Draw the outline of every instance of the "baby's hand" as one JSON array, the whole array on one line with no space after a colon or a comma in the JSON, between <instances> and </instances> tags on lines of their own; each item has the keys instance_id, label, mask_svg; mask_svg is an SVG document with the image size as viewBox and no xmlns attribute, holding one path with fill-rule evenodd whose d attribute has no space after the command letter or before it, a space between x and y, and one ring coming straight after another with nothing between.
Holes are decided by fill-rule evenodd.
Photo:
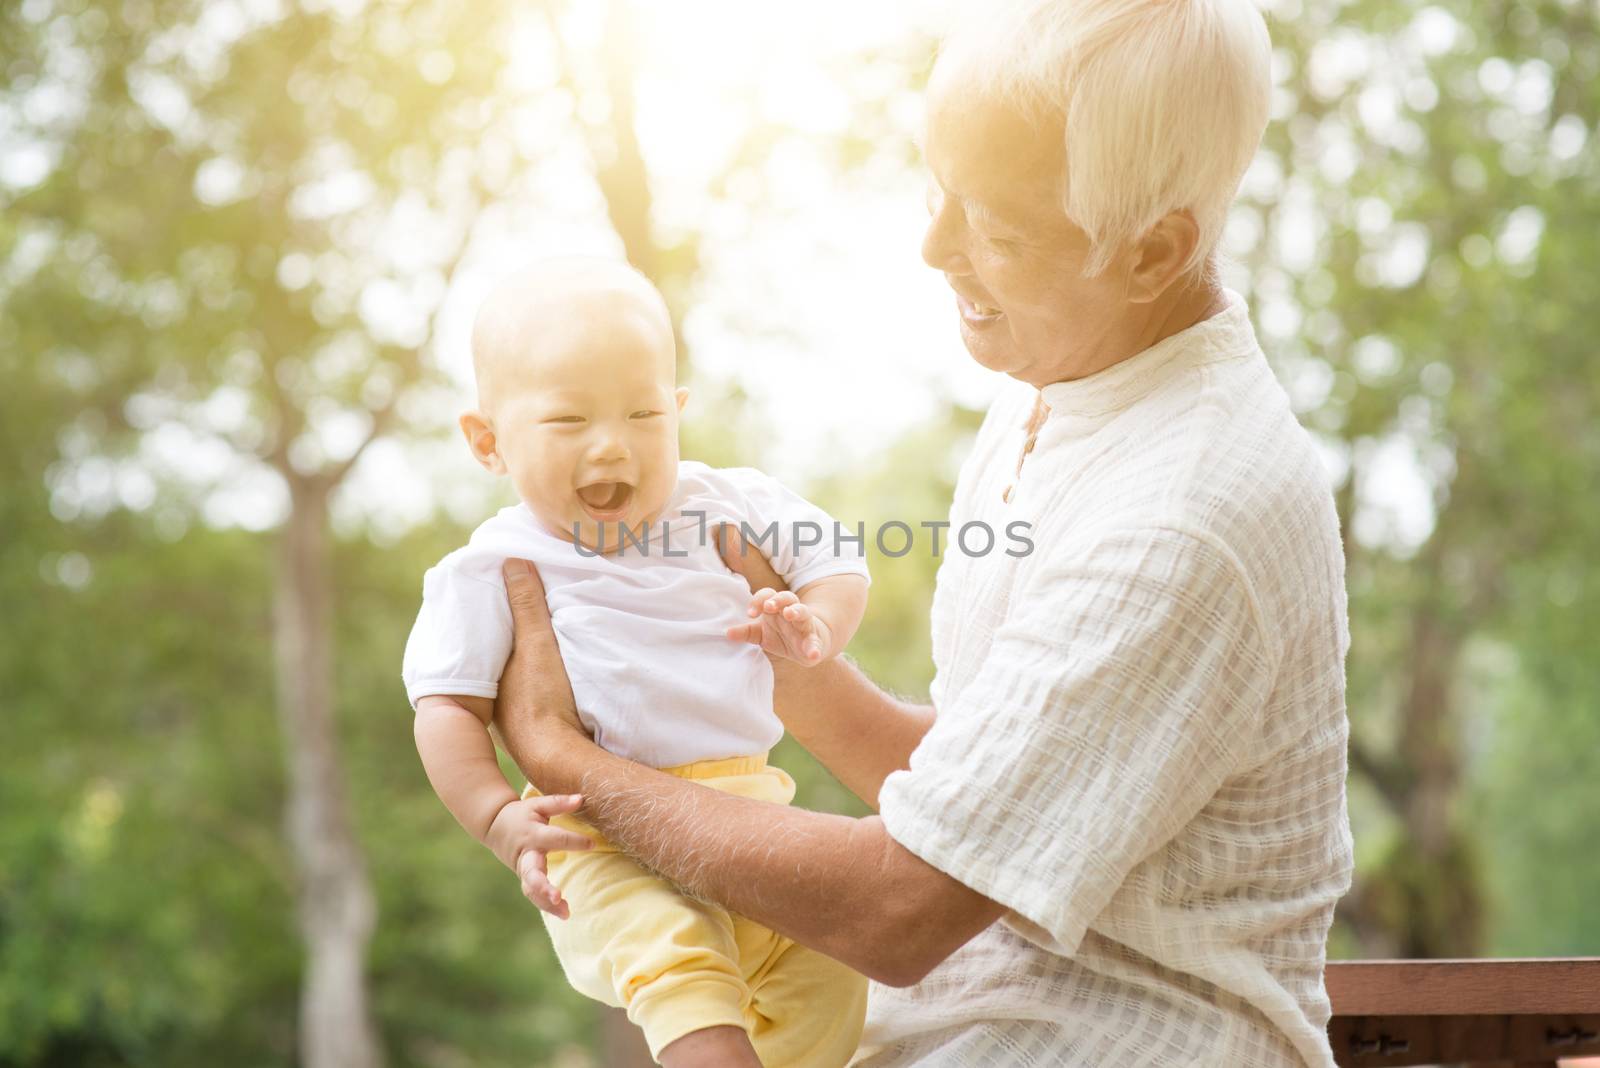
<instances>
[{"instance_id":1,"label":"baby's hand","mask_svg":"<svg viewBox=\"0 0 1600 1068\"><path fill-rule=\"evenodd\" d=\"M727 636L732 639L760 645L767 653L784 657L807 666L818 664L831 645L831 632L826 622L806 605L792 592L763 588L752 596L747 612L754 622L729 626Z\"/></svg>"},{"instance_id":2,"label":"baby's hand","mask_svg":"<svg viewBox=\"0 0 1600 1068\"><path fill-rule=\"evenodd\" d=\"M485 840L489 848L520 877L523 894L539 908L563 920L570 916L569 907L547 875L546 854L552 852L590 849L593 841L582 834L550 826L549 818L576 811L582 804L581 795L553 795L520 799L506 804L494 818Z\"/></svg>"}]
</instances>

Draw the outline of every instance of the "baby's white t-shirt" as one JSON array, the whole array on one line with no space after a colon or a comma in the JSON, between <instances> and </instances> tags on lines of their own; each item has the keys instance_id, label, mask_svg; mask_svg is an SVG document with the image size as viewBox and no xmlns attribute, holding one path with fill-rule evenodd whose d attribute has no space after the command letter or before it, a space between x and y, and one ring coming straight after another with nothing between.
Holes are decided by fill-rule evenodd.
<instances>
[{"instance_id":1,"label":"baby's white t-shirt","mask_svg":"<svg viewBox=\"0 0 1600 1068\"><path fill-rule=\"evenodd\" d=\"M580 717L598 745L621 756L656 767L767 752L784 731L772 708L772 667L759 647L726 638L725 627L748 620L749 586L723 564L716 547L717 523L744 524L791 590L839 573L868 576L859 528L845 529L824 512L762 472L748 468L716 469L695 461L682 461L674 493L640 545L628 540L619 553L595 554L547 531L524 503L503 509L478 527L467 545L451 553L424 574L422 607L406 645L401 673L412 705L429 694L494 697L512 644L512 622L500 566L510 557L536 563Z\"/></svg>"}]
</instances>

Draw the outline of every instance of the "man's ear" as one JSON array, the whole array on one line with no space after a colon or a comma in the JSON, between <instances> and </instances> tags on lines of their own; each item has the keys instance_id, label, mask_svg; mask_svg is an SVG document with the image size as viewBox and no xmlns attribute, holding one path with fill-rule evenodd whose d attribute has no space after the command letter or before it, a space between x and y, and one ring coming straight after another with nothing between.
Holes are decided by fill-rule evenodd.
<instances>
[{"instance_id":1,"label":"man's ear","mask_svg":"<svg viewBox=\"0 0 1600 1068\"><path fill-rule=\"evenodd\" d=\"M507 468L497 449L495 433L487 416L478 410L463 412L459 419L459 424L474 458L486 469L497 476L507 474Z\"/></svg>"},{"instance_id":2,"label":"man's ear","mask_svg":"<svg viewBox=\"0 0 1600 1068\"><path fill-rule=\"evenodd\" d=\"M1199 241L1199 227L1191 213L1185 210L1170 213L1157 222L1139 241L1136 251L1135 261L1128 278L1128 299L1134 303L1147 303L1158 299L1179 276Z\"/></svg>"},{"instance_id":3,"label":"man's ear","mask_svg":"<svg viewBox=\"0 0 1600 1068\"><path fill-rule=\"evenodd\" d=\"M678 411L681 413L689 396L689 391L688 387L678 387L675 391L676 402Z\"/></svg>"}]
</instances>

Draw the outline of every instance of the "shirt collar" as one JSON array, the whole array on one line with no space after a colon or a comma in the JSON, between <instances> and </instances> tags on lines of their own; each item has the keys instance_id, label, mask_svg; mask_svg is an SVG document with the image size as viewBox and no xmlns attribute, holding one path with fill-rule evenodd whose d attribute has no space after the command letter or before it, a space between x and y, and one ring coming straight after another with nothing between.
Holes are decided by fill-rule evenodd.
<instances>
[{"instance_id":1,"label":"shirt collar","mask_svg":"<svg viewBox=\"0 0 1600 1068\"><path fill-rule=\"evenodd\" d=\"M1255 351L1256 342L1244 298L1231 289L1224 289L1227 306L1220 312L1162 340L1147 349L1084 378L1047 384L1039 392L1052 415L1092 419L1123 411L1183 368L1245 355Z\"/></svg>"}]
</instances>

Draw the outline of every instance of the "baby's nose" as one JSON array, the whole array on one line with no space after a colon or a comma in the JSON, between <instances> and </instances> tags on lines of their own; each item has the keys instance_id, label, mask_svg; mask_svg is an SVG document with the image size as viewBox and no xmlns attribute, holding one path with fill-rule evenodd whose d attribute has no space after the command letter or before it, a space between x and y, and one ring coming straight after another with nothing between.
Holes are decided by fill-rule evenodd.
<instances>
[{"instance_id":1,"label":"baby's nose","mask_svg":"<svg viewBox=\"0 0 1600 1068\"><path fill-rule=\"evenodd\" d=\"M628 451L626 446L618 436L608 435L601 438L593 451L593 459L597 462L614 462L628 459Z\"/></svg>"}]
</instances>

